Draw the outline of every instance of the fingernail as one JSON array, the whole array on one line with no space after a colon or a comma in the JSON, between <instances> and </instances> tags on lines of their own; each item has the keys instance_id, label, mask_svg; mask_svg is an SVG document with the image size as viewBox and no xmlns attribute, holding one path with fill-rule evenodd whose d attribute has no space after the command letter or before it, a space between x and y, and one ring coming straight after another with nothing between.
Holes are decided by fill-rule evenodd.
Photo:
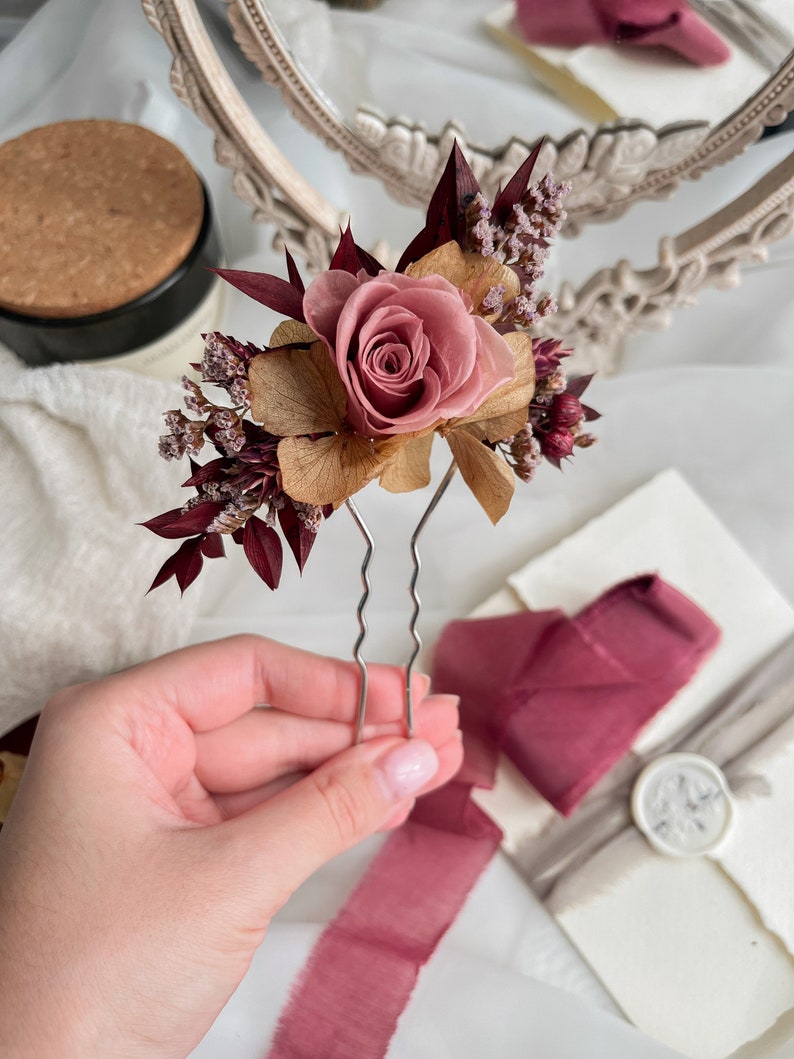
<instances>
[{"instance_id":1,"label":"fingernail","mask_svg":"<svg viewBox=\"0 0 794 1059\"><path fill-rule=\"evenodd\" d=\"M421 739L414 738L407 741L390 752L378 761L377 768L385 788L390 797L396 800L401 800L416 793L434 777L439 767L439 760L431 744Z\"/></svg>"},{"instance_id":2,"label":"fingernail","mask_svg":"<svg viewBox=\"0 0 794 1059\"><path fill-rule=\"evenodd\" d=\"M425 698L429 693L431 685L431 679L429 675L422 673L414 673L413 678L415 696L418 702Z\"/></svg>"},{"instance_id":3,"label":"fingernail","mask_svg":"<svg viewBox=\"0 0 794 1059\"><path fill-rule=\"evenodd\" d=\"M460 696L455 694L445 693L435 693L427 697L426 704L431 702L438 705L442 704L458 708L460 704Z\"/></svg>"}]
</instances>

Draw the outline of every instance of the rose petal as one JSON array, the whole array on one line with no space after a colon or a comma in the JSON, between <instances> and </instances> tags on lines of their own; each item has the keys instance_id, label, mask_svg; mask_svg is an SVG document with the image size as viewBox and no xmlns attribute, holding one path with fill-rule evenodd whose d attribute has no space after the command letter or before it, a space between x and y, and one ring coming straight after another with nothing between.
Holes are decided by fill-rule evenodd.
<instances>
[{"instance_id":1,"label":"rose petal","mask_svg":"<svg viewBox=\"0 0 794 1059\"><path fill-rule=\"evenodd\" d=\"M322 272L312 281L303 298L303 310L306 322L316 334L325 340L334 349L338 319L343 308L359 285L359 278L341 270Z\"/></svg>"}]
</instances>

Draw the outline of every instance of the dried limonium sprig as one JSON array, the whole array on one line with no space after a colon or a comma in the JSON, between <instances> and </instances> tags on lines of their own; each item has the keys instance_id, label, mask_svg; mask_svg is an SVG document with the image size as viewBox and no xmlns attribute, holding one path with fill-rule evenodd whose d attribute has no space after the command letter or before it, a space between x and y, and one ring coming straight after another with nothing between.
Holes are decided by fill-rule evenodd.
<instances>
[{"instance_id":1,"label":"dried limonium sprig","mask_svg":"<svg viewBox=\"0 0 794 1059\"><path fill-rule=\"evenodd\" d=\"M355 243L349 228L343 233L329 268L306 286L287 251L288 278L222 269L220 275L246 294L287 317L262 348L216 333L207 335L203 360L194 366L202 382L184 378L186 412L169 410L159 452L167 459L190 457L192 473L184 484L197 492L187 503L144 524L160 536L186 539L158 572L153 588L174 576L183 591L199 574L204 558L224 555L224 537L242 545L254 569L272 589L279 584L283 550L280 529L302 570L322 520L374 479L395 494L420 488L430 482L430 450L436 434L447 442L464 480L494 524L508 511L517 478L529 482L542 459L557 465L595 440L584 425L598 415L579 400L590 378L567 380L560 363L568 353L558 342L531 337L531 325L556 310L553 299L538 288L551 242L565 218L563 203L570 187L547 177L530 185L537 148L489 206L472 172L456 145L430 202L425 224L391 272ZM218 454L202 467L193 461L208 443Z\"/></svg>"}]
</instances>

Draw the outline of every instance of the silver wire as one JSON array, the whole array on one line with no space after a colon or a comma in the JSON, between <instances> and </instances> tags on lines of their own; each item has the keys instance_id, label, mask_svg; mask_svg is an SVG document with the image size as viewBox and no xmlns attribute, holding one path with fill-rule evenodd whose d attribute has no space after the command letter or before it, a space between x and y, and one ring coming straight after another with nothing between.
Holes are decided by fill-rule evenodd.
<instances>
[{"instance_id":1,"label":"silver wire","mask_svg":"<svg viewBox=\"0 0 794 1059\"><path fill-rule=\"evenodd\" d=\"M443 496L457 469L454 458L415 529L410 542L410 549L414 566L409 587L409 591L414 607L409 626L409 632L414 643L414 647L406 667L405 684L406 723L408 738L414 738L414 720L412 682L413 667L423 645L417 627L422 605L421 600L416 590L418 580L422 566L418 548L418 540L428 521Z\"/></svg>"},{"instance_id":2,"label":"silver wire","mask_svg":"<svg viewBox=\"0 0 794 1059\"><path fill-rule=\"evenodd\" d=\"M368 687L368 671L366 662L360 652L368 631L368 627L365 616L365 610L372 588L369 576L369 570L375 550L375 543L370 531L353 500L349 497L345 503L359 530L367 543L367 549L361 567L361 579L364 590L360 598L357 609L357 616L359 627L359 634L353 647L353 655L360 672L360 680L359 703L356 725L355 744L362 742Z\"/></svg>"}]
</instances>

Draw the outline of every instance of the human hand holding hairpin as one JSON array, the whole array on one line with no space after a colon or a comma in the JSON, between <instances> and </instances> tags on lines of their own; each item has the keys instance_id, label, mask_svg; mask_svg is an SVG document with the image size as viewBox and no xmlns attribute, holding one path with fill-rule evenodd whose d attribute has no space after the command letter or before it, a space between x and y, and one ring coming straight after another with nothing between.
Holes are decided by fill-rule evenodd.
<instances>
[{"instance_id":1,"label":"human hand holding hairpin","mask_svg":"<svg viewBox=\"0 0 794 1059\"><path fill-rule=\"evenodd\" d=\"M355 664L322 658L249 635L190 648L108 678L61 691L45 708L20 790L0 839L0 950L3 954L0 1034L6 1059L184 1057L201 1040L245 973L274 913L313 871L366 836L404 821L416 796L452 778L462 762L456 698L429 694L427 677L414 676L417 739L403 738L404 672L396 667L371 666L364 743L351 747L360 679Z\"/></svg>"}]
</instances>

